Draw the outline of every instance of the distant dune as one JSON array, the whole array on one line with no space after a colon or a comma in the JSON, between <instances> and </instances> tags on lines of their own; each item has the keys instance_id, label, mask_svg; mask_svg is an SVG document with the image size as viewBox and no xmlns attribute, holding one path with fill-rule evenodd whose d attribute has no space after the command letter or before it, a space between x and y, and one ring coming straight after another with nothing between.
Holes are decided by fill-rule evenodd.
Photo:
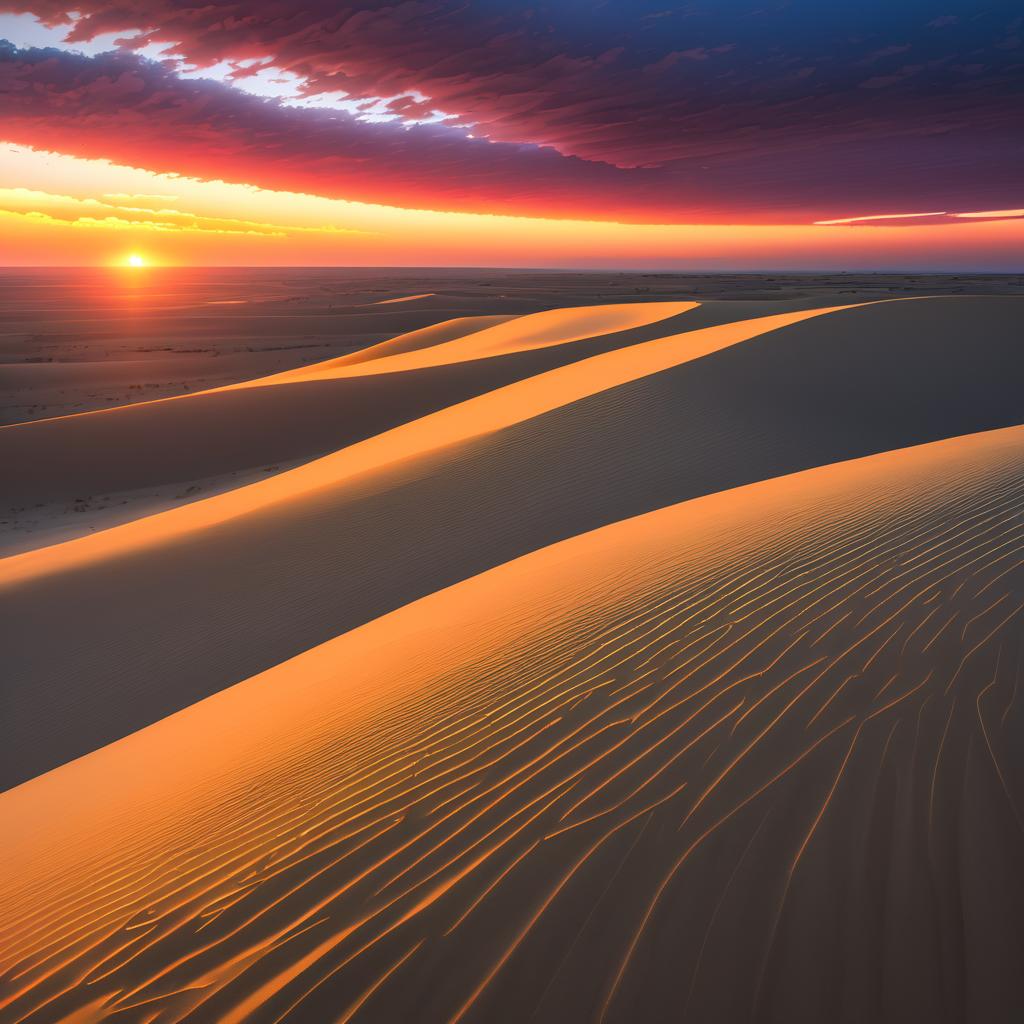
<instances>
[{"instance_id":1,"label":"distant dune","mask_svg":"<svg viewBox=\"0 0 1024 1024\"><path fill-rule=\"evenodd\" d=\"M667 301L450 317L355 352L183 396L0 428L13 501L57 509L88 496L125 495L67 541L55 512L31 550L0 559L0 642L8 669L0 742L0 1022L548 1022L1012 1022L1024 1018L1019 966L1024 952L1024 710L1024 393L1020 386L1023 298L930 297L782 309L779 302Z\"/></svg>"},{"instance_id":2,"label":"distant dune","mask_svg":"<svg viewBox=\"0 0 1024 1024\"><path fill-rule=\"evenodd\" d=\"M539 327L527 316L524 331L505 330L489 349L470 348L443 358L423 360L414 373L390 374L394 359L428 348L446 348L458 339L471 340L482 326L494 329L494 318L470 318L407 335L368 350L351 366L344 357L300 370L201 393L0 428L0 459L11 468L6 494L15 501L69 501L84 494L121 493L168 482L183 483L269 464L314 457L501 385L601 351L659 336L659 332L678 330L693 303L658 303L612 306L579 318L576 311L559 311L561 319L542 314ZM384 363L380 373L363 370ZM650 304L654 310L637 314Z\"/></svg>"},{"instance_id":3,"label":"distant dune","mask_svg":"<svg viewBox=\"0 0 1024 1024\"><path fill-rule=\"evenodd\" d=\"M662 274L350 268L279 268L262 269L166 268L138 277L107 269L3 271L0 275L0 425L201 390L363 350L374 343L448 319L480 315L513 316L553 308L644 301L701 301L703 308L723 300L737 300L748 311L734 319L759 315L758 305L775 306L764 313L912 295L1024 293L1022 279L1005 275L767 274ZM378 304L381 299L430 294L413 302Z\"/></svg>"},{"instance_id":4,"label":"distant dune","mask_svg":"<svg viewBox=\"0 0 1024 1024\"><path fill-rule=\"evenodd\" d=\"M464 336L518 318L508 315L459 317L437 323L381 342L356 352L317 364L321 367L349 366L368 361L375 361L382 357L420 350L442 344Z\"/></svg>"},{"instance_id":5,"label":"distant dune","mask_svg":"<svg viewBox=\"0 0 1024 1024\"><path fill-rule=\"evenodd\" d=\"M289 380L311 380L406 371L546 348L648 326L689 311L698 305L694 302L667 302L663 303L636 303L551 310L489 323L480 322L499 318L464 318L441 325L428 344L424 343L430 329L419 330L415 344L409 337L379 344L366 352L354 370L355 361L345 357L235 386L267 385ZM446 336L439 332L451 326L451 334Z\"/></svg>"},{"instance_id":6,"label":"distant dune","mask_svg":"<svg viewBox=\"0 0 1024 1024\"><path fill-rule=\"evenodd\" d=\"M381 305L386 305L390 304L408 302L432 297L436 293L422 293L412 295L400 296L388 299L378 300L376 304Z\"/></svg>"}]
</instances>

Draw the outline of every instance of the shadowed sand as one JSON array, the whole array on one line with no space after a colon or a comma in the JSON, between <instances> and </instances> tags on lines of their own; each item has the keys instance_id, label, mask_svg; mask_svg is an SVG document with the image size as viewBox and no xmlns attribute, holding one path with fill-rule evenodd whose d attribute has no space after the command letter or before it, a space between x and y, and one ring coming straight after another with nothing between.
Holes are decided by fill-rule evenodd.
<instances>
[{"instance_id":1,"label":"shadowed sand","mask_svg":"<svg viewBox=\"0 0 1024 1024\"><path fill-rule=\"evenodd\" d=\"M444 338L440 332L450 324L441 324L429 345L399 339L392 343L383 343L366 352L357 369L347 356L235 386L266 385L289 380L306 380L396 372L455 363L551 347L660 323L695 308L696 302L654 302L585 307L568 310L551 310L480 326L479 321L491 318L461 318L453 323L466 325L450 338ZM422 338L428 329L415 333Z\"/></svg>"},{"instance_id":2,"label":"shadowed sand","mask_svg":"<svg viewBox=\"0 0 1024 1024\"><path fill-rule=\"evenodd\" d=\"M291 372L199 393L0 428L0 460L9 470L4 497L12 503L69 502L86 495L104 495L216 477L260 466L315 457L503 385L603 351L682 330L693 303L651 303L563 310L517 318L495 326L495 318L461 318L403 336L358 354L351 366L347 356ZM710 313L711 322L732 319L736 311L727 306ZM395 358L423 357L420 365L393 366ZM449 351L464 334L469 345ZM434 350L447 352L445 356L426 358Z\"/></svg>"},{"instance_id":3,"label":"shadowed sand","mask_svg":"<svg viewBox=\"0 0 1024 1024\"><path fill-rule=\"evenodd\" d=\"M4 727L3 779L11 785L111 741L379 615L529 551L620 519L703 494L812 466L1022 421L1024 406L1016 375L1020 354L1016 299L942 299L877 304L806 317L801 323L767 320L707 329L592 357L448 409L261 483L89 538L0 561L3 642L17 687L10 695ZM44 642L52 623L60 623L61 643Z\"/></svg>"},{"instance_id":4,"label":"shadowed sand","mask_svg":"<svg viewBox=\"0 0 1024 1024\"><path fill-rule=\"evenodd\" d=\"M299 469L257 485L115 529L97 537L89 537L6 559L0 565L0 583L16 583L144 549L286 502L292 503L312 492L420 458L530 420L578 401L771 331L834 310L830 309L786 314L655 339L531 377L378 434ZM260 390L263 380L239 386L243 390ZM106 417L104 413L87 414L89 422ZM177 404L167 400L155 404Z\"/></svg>"},{"instance_id":5,"label":"shadowed sand","mask_svg":"<svg viewBox=\"0 0 1024 1024\"><path fill-rule=\"evenodd\" d=\"M1024 924L1020 666L1024 607L1024 428L1009 428L833 465L670 506L549 546L410 604L0 797L0 938L4 1021L566 1021L1012 1021L1024 1012L1018 976ZM113 565L78 574L117 593ZM866 309L809 320L792 331L871 313Z\"/></svg>"},{"instance_id":6,"label":"shadowed sand","mask_svg":"<svg viewBox=\"0 0 1024 1024\"><path fill-rule=\"evenodd\" d=\"M218 268L152 268L141 274L115 269L76 270L0 270L0 424L32 420L210 388L365 349L369 345L452 317L525 314L547 309L625 302L730 300L750 309L735 320L758 315L757 305L773 305L775 312L913 295L1022 293L1024 284L1019 277L983 275L775 274L655 274L401 269L274 268L265 270ZM386 304L379 300L429 294L413 301Z\"/></svg>"},{"instance_id":7,"label":"shadowed sand","mask_svg":"<svg viewBox=\"0 0 1024 1024\"><path fill-rule=\"evenodd\" d=\"M356 352L317 364L322 367L327 365L340 366L353 365L387 356L414 351L444 343L466 335L517 318L507 315L460 317L447 320L389 339Z\"/></svg>"}]
</instances>

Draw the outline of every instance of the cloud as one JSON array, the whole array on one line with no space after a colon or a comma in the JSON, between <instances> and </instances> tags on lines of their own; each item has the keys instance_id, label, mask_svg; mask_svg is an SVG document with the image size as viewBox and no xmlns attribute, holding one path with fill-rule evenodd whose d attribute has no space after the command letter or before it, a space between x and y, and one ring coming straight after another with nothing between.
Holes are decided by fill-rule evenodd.
<instances>
[{"instance_id":1,"label":"cloud","mask_svg":"<svg viewBox=\"0 0 1024 1024\"><path fill-rule=\"evenodd\" d=\"M493 212L563 213L569 209L653 216L660 204L645 185L658 183L650 172L629 172L564 156L542 147L490 143L447 127L364 122L345 112L292 108L211 81L179 78L166 65L117 51L90 57L53 49L18 50L0 42L0 92L5 96L0 135L9 141L89 157L101 157L154 170L251 183L267 187L401 206Z\"/></svg>"},{"instance_id":2,"label":"cloud","mask_svg":"<svg viewBox=\"0 0 1024 1024\"><path fill-rule=\"evenodd\" d=\"M958 220L984 220L988 221L1005 220L1014 220L1024 218L1024 209L1009 209L965 212L932 211L925 212L866 215L817 221L818 226L903 226L916 220L920 220L930 225L954 223Z\"/></svg>"},{"instance_id":3,"label":"cloud","mask_svg":"<svg viewBox=\"0 0 1024 1024\"><path fill-rule=\"evenodd\" d=\"M955 0L931 25L963 20L956 33L928 32L914 5L822 5L819 0L795 0L773 5L734 0L670 10L651 0L594 5L583 0L558 0L542 7L487 0L471 3L460 0L315 0L283 6L276 0L251 0L243 5L205 0L75 0L76 19L56 0L6 0L8 5L69 26L71 41L85 41L107 33L140 34L125 45L167 45L175 55L201 67L258 60L297 77L308 94L344 91L354 100L416 96L420 110L440 110L485 139L552 147L563 154L625 167L646 166L721 154L734 148L737 132L748 147L778 149L803 132L822 141L956 131L976 116L1001 116L1006 131L1019 127L1019 73L1014 74L1012 52L987 62L987 74L968 83L960 68L973 53L995 54L1015 5L1011 0L990 0L980 12L974 0ZM919 81L895 76L885 65L913 46L915 59L932 70ZM873 74L888 86L884 105L858 91L865 60L882 66ZM810 65L819 68L812 85L791 69Z\"/></svg>"},{"instance_id":4,"label":"cloud","mask_svg":"<svg viewBox=\"0 0 1024 1024\"><path fill-rule=\"evenodd\" d=\"M1007 209L1003 210L995 210L977 211L957 213L952 216L960 218L983 219L1013 219L1024 218L1024 209Z\"/></svg>"},{"instance_id":5,"label":"cloud","mask_svg":"<svg viewBox=\"0 0 1024 1024\"><path fill-rule=\"evenodd\" d=\"M170 197L109 194L101 198L69 196L20 187L16 188L0 188L0 212L42 222L79 227L104 227L118 229L137 229L205 234L280 237L290 234L308 232L346 236L366 234L360 231L323 225L314 228L284 224L274 224L237 218L215 217L162 207L136 206L130 204L140 200L174 199Z\"/></svg>"},{"instance_id":6,"label":"cloud","mask_svg":"<svg viewBox=\"0 0 1024 1024\"><path fill-rule=\"evenodd\" d=\"M534 143L493 142L453 125L369 122L347 111L297 107L251 95L227 83L179 76L172 61L153 62L123 50L90 57L59 49L18 49L0 42L0 138L30 146L169 172L409 208L660 223L804 223L868 210L902 209L912 202L935 208L1015 208L1020 201L1021 132L1007 130L1020 108L975 111L973 91L943 105L949 123L941 132L919 124L894 134L882 131L873 119L877 101L860 91L861 112L838 132L813 98L791 99L762 117L763 101L728 104L690 119L687 154L652 167L626 166L574 156ZM625 120L653 133L660 126L626 96L606 101L601 117L609 123ZM590 65L614 68L623 58L613 47L589 59ZM574 57L546 70L553 80L580 70ZM393 104L397 111L419 113L426 102L415 97ZM916 82L928 75L917 65L894 71ZM731 50L708 61L679 61L694 67L730 60ZM783 77L799 82L788 65Z\"/></svg>"}]
</instances>

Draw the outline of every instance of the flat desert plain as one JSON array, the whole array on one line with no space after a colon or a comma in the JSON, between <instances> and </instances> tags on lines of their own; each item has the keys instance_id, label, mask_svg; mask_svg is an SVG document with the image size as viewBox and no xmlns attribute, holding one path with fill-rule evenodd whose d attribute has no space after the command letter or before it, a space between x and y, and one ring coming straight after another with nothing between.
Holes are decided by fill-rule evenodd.
<instances>
[{"instance_id":1,"label":"flat desert plain","mask_svg":"<svg viewBox=\"0 0 1024 1024\"><path fill-rule=\"evenodd\" d=\"M665 1022L1020 1022L1024 1013L1024 339L1024 286L1019 279L969 276L584 274L498 271L9 271L0 280L0 650L4 651L0 771L0 1022L514 1023Z\"/></svg>"}]
</instances>

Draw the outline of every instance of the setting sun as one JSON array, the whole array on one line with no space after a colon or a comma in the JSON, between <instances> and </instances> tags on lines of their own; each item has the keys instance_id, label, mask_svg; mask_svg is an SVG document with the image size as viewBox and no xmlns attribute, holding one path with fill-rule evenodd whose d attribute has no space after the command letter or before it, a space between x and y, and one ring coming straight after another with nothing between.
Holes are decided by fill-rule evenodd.
<instances>
[{"instance_id":1,"label":"setting sun","mask_svg":"<svg viewBox=\"0 0 1024 1024\"><path fill-rule=\"evenodd\" d=\"M127 260L128 266L136 268L145 266L145 261L142 256L135 254L130 254Z\"/></svg>"}]
</instances>

